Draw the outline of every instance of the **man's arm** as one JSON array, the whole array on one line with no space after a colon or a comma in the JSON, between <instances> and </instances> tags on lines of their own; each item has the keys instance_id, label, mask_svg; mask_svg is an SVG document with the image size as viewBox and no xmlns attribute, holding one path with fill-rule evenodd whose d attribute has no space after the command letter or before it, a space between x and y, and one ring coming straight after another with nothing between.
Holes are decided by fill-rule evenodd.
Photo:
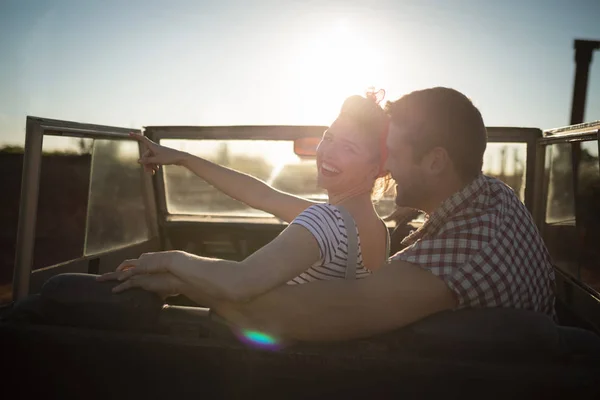
<instances>
[{"instance_id":1,"label":"man's arm","mask_svg":"<svg viewBox=\"0 0 600 400\"><path fill-rule=\"evenodd\" d=\"M368 278L352 281L339 280L335 281L321 281L300 285L283 285L245 304L220 303L212 305L220 315L244 328L259 330L279 338L307 341L330 341L354 339L391 331L438 312L454 308L458 304L455 296L441 279L417 266L401 261L393 261Z\"/></svg>"}]
</instances>

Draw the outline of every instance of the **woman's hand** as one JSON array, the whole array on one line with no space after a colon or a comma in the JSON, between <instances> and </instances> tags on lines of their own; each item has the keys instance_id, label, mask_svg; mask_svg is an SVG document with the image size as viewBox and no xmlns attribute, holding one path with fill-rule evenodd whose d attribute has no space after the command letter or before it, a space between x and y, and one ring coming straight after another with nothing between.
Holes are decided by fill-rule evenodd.
<instances>
[{"instance_id":1,"label":"woman's hand","mask_svg":"<svg viewBox=\"0 0 600 400\"><path fill-rule=\"evenodd\" d=\"M124 281L136 275L159 274L170 273L173 265L179 263L183 262L186 253L179 251L163 251L165 252L146 253L142 254L138 259L129 259L122 262L117 268L115 272L104 274L97 278L99 281L112 280Z\"/></svg>"},{"instance_id":2,"label":"woman's hand","mask_svg":"<svg viewBox=\"0 0 600 400\"><path fill-rule=\"evenodd\" d=\"M137 287L158 294L163 300L168 297L178 295L181 291L183 284L177 277L169 273L161 273L157 274L145 274L132 276L113 288L113 293L119 293L129 289ZM106 281L109 280L115 280L121 272L116 272L102 275L100 280Z\"/></svg>"},{"instance_id":3,"label":"woman's hand","mask_svg":"<svg viewBox=\"0 0 600 400\"><path fill-rule=\"evenodd\" d=\"M152 141L146 137L132 132L129 136L142 144L142 155L138 162L143 165L145 170L153 173L158 170L160 165L179 165L186 158L187 153L160 145Z\"/></svg>"}]
</instances>

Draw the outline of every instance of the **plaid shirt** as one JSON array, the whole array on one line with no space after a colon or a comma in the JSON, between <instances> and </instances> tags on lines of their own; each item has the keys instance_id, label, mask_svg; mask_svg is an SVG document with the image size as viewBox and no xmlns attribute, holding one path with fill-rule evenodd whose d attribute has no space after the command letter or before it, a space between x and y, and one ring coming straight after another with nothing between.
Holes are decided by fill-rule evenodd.
<instances>
[{"instance_id":1,"label":"plaid shirt","mask_svg":"<svg viewBox=\"0 0 600 400\"><path fill-rule=\"evenodd\" d=\"M402 241L407 247L391 258L415 264L430 271L443 280L456 295L459 303L458 308L473 307L508 307L532 310L554 315L554 272L548 252L530 214L511 188L499 180L481 174L473 182L443 202L437 210L432 213L421 228L413 232Z\"/></svg>"}]
</instances>

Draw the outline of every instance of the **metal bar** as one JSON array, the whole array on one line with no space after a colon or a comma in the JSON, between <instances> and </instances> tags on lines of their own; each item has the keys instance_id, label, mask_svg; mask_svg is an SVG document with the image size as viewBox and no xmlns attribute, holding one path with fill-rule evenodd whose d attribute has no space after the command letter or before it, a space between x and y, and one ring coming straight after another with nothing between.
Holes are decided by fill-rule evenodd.
<instances>
[{"instance_id":1,"label":"metal bar","mask_svg":"<svg viewBox=\"0 0 600 400\"><path fill-rule=\"evenodd\" d=\"M131 139L127 133L109 131L91 130L82 129L78 128L56 127L51 127L42 125L41 127L44 131L44 135L59 136L78 137L82 137L94 139ZM131 132L137 131L138 130L132 129Z\"/></svg>"},{"instance_id":2,"label":"metal bar","mask_svg":"<svg viewBox=\"0 0 600 400\"><path fill-rule=\"evenodd\" d=\"M565 126L557 128L552 129L548 129L544 131L544 136L566 135L569 134L581 134L593 132L600 129L600 121L595 121L573 125Z\"/></svg>"},{"instance_id":3,"label":"metal bar","mask_svg":"<svg viewBox=\"0 0 600 400\"><path fill-rule=\"evenodd\" d=\"M36 117L32 116L28 116L27 118L36 121L40 125L47 129L54 129L58 130L65 129L73 129L85 131L110 132L126 134L132 130L130 128L110 126L75 122Z\"/></svg>"},{"instance_id":4,"label":"metal bar","mask_svg":"<svg viewBox=\"0 0 600 400\"><path fill-rule=\"evenodd\" d=\"M179 127L176 126L172 127L145 127L146 131L151 131L155 141L162 139L219 139L240 140L244 139L253 140L291 140L303 137L320 137L327 128L326 126L237 126L195 127L191 126Z\"/></svg>"},{"instance_id":5,"label":"metal bar","mask_svg":"<svg viewBox=\"0 0 600 400\"><path fill-rule=\"evenodd\" d=\"M581 123L584 121L585 108L586 102L589 72L589 68L592 61L594 51L600 48L600 41L580 40L575 40L574 44L576 68L574 80L570 125Z\"/></svg>"},{"instance_id":6,"label":"metal bar","mask_svg":"<svg viewBox=\"0 0 600 400\"><path fill-rule=\"evenodd\" d=\"M545 222L545 216L547 204L546 200L547 196L549 173L548 175L545 167L546 147L538 143L534 144L535 150L534 176L532 200L532 214L535 222L539 230L543 233Z\"/></svg>"},{"instance_id":7,"label":"metal bar","mask_svg":"<svg viewBox=\"0 0 600 400\"><path fill-rule=\"evenodd\" d=\"M150 177L154 191L154 207L158 229L158 234L160 241L161 250L169 250L169 245L164 226L166 221L166 216L168 215L166 203L166 193L164 175L164 165L155 174ZM157 142L156 135L152 128L146 128L143 133L151 140Z\"/></svg>"},{"instance_id":8,"label":"metal bar","mask_svg":"<svg viewBox=\"0 0 600 400\"><path fill-rule=\"evenodd\" d=\"M86 213L86 217L84 235L83 256L89 255L87 253L89 233L89 229L91 216L90 202L92 198L92 187L94 184L93 180L95 175L94 170L96 164L96 160L97 154L96 147L99 143L94 140L92 147L89 176L89 182L87 194Z\"/></svg>"},{"instance_id":9,"label":"metal bar","mask_svg":"<svg viewBox=\"0 0 600 400\"><path fill-rule=\"evenodd\" d=\"M142 188L147 222L151 237L158 237L159 233L157 221L157 215L156 200L153 186L152 175L144 170L143 166L140 164L140 176L142 183ZM143 146L140 142L139 147L139 154L141 158Z\"/></svg>"},{"instance_id":10,"label":"metal bar","mask_svg":"<svg viewBox=\"0 0 600 400\"><path fill-rule=\"evenodd\" d=\"M549 136L539 140L539 143L544 144L568 143L595 140L598 133L600 129L592 132L581 133L577 133L565 135L555 136Z\"/></svg>"},{"instance_id":11,"label":"metal bar","mask_svg":"<svg viewBox=\"0 0 600 400\"><path fill-rule=\"evenodd\" d=\"M517 138L521 141L526 141L532 137L536 138L542 136L542 131L538 128L520 128L510 127L492 126L486 128L488 134L488 138L498 139L511 138Z\"/></svg>"},{"instance_id":12,"label":"metal bar","mask_svg":"<svg viewBox=\"0 0 600 400\"><path fill-rule=\"evenodd\" d=\"M572 176L575 218L575 226L576 232L580 232L582 225L582 213L580 189L579 174L581 154L581 142L577 141L575 142L571 142L571 158ZM576 243L575 259L577 263L577 279L581 281L581 261L582 253L581 248L582 243L578 240Z\"/></svg>"},{"instance_id":13,"label":"metal bar","mask_svg":"<svg viewBox=\"0 0 600 400\"><path fill-rule=\"evenodd\" d=\"M194 126L179 127L176 126L172 127L146 127L145 130L156 141L163 139L188 139L221 140L225 139L230 140L292 140L305 137L320 137L327 128L326 126L232 126L210 127ZM500 141L526 141L531 137L541 137L541 130L536 128L489 127L487 129L489 138Z\"/></svg>"},{"instance_id":14,"label":"metal bar","mask_svg":"<svg viewBox=\"0 0 600 400\"><path fill-rule=\"evenodd\" d=\"M30 278L33 262L33 255L37 214L40 172L42 153L43 135L41 127L36 121L28 119L26 125L26 136L21 184L20 203L13 281L13 300L20 300L28 295Z\"/></svg>"},{"instance_id":15,"label":"metal bar","mask_svg":"<svg viewBox=\"0 0 600 400\"><path fill-rule=\"evenodd\" d=\"M600 129L598 129L596 137L597 136L596 140L597 140L598 151L599 157L598 156L599 168L600 170Z\"/></svg>"},{"instance_id":16,"label":"metal bar","mask_svg":"<svg viewBox=\"0 0 600 400\"><path fill-rule=\"evenodd\" d=\"M527 145L526 164L526 177L524 199L524 203L531 213L534 214L535 212L534 207L535 203L534 202L535 174L536 169L537 165L537 160L539 155L537 149L537 141L533 138L528 141Z\"/></svg>"}]
</instances>

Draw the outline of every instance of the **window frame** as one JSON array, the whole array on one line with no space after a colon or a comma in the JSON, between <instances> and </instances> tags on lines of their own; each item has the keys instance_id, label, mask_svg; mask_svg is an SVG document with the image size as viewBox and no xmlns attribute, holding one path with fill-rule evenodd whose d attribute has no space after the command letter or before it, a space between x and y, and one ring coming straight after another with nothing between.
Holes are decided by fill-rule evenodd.
<instances>
[{"instance_id":1,"label":"window frame","mask_svg":"<svg viewBox=\"0 0 600 400\"><path fill-rule=\"evenodd\" d=\"M537 225L541 228L545 222L548 190L548 177L545 172L545 161L546 147L554 144L575 143L586 142L596 140L600 152L600 123L594 124L584 124L544 131L544 136L538 140L537 144L536 159L535 193L534 206L534 219ZM572 162L574 166L579 164L579 156L572 146L571 150ZM577 168L572 168L574 188L575 194L577 189ZM577 204L575 204L576 211L577 213ZM600 166L600 157L599 159L599 168Z\"/></svg>"},{"instance_id":2,"label":"window frame","mask_svg":"<svg viewBox=\"0 0 600 400\"><path fill-rule=\"evenodd\" d=\"M209 126L205 127L195 126L150 126L144 127L144 135L153 141L158 142L163 139L187 140L293 140L306 137L321 137L327 126L312 125L308 126ZM524 196L524 204L532 213L534 202L534 192L536 160L537 156L537 142L542 136L542 130L537 128L493 127L487 127L488 142L501 143L526 143L526 172ZM188 219L195 222L220 223L277 223L277 218L251 217L246 218L238 217L226 217L222 218L204 217L197 215L173 214L168 212L167 205L164 173L162 169L153 176L157 207L161 224L168 224L176 221L180 223Z\"/></svg>"},{"instance_id":3,"label":"window frame","mask_svg":"<svg viewBox=\"0 0 600 400\"><path fill-rule=\"evenodd\" d=\"M134 140L129 137L130 132L142 133L137 129L90 124L27 116L26 123L26 135L23 159L19 213L13 279L13 300L20 300L27 296L32 288L37 288L54 267L60 267L71 272L87 267L89 272L90 265L93 270L102 269L99 260L105 256L114 254L116 250L81 257L74 260L67 260L54 266L47 266L39 270L32 272L35 239L42 157L42 149L44 136L57 136L79 138L123 140ZM157 242L158 228L152 182L140 165L140 178L142 182L142 193L144 199L149 232L149 240L119 249L121 253L129 253L133 249L153 247L152 243ZM34 273L39 276L32 280ZM139 145L138 151L142 150ZM75 263L77 267L73 270Z\"/></svg>"},{"instance_id":4,"label":"window frame","mask_svg":"<svg viewBox=\"0 0 600 400\"><path fill-rule=\"evenodd\" d=\"M580 218L577 218L580 208L577 203L578 183L579 178L578 169L580 159L580 146L574 146L577 144L595 141L600 155L600 122L571 126L550 130L544 131L544 137L538 141L538 164L542 167L537 169L536 184L536 223L543 235L547 205L547 199L549 187L549 174L546 174L544 166L546 149L548 146L567 143L571 145L571 154L572 160L571 177L573 185L575 208L575 228L579 229ZM587 284L576 276L556 266L558 283L557 288L558 293L561 297L569 299L573 296L573 288L566 282L573 281L595 300L600 299L600 293L592 288ZM598 159L598 167L600 171L600 156Z\"/></svg>"}]
</instances>

